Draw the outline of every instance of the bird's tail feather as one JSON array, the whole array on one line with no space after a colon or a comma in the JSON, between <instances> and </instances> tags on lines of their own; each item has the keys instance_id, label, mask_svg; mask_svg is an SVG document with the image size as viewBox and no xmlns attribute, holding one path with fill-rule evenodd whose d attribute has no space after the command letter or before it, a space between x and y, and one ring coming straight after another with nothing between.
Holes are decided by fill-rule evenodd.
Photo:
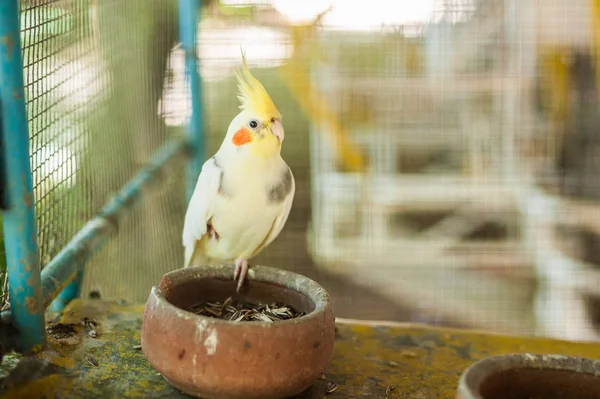
<instances>
[{"instance_id":1,"label":"bird's tail feather","mask_svg":"<svg viewBox=\"0 0 600 399\"><path fill-rule=\"evenodd\" d=\"M194 251L194 247L186 246L184 250L184 261L183 268L185 268L189 266Z\"/></svg>"},{"instance_id":2,"label":"bird's tail feather","mask_svg":"<svg viewBox=\"0 0 600 399\"><path fill-rule=\"evenodd\" d=\"M209 263L209 259L204 256L202 252L198 247L199 242L197 241L195 246L185 246L184 260L185 259L183 267L185 268L187 267L194 266L205 265Z\"/></svg>"}]
</instances>

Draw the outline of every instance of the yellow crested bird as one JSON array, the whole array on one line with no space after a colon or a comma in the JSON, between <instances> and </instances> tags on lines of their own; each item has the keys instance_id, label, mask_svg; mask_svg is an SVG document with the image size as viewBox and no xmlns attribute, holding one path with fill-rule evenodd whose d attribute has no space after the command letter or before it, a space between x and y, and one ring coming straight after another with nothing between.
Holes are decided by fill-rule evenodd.
<instances>
[{"instance_id":1,"label":"yellow crested bird","mask_svg":"<svg viewBox=\"0 0 600 399\"><path fill-rule=\"evenodd\" d=\"M237 290L241 288L248 270L248 260L258 254L278 236L287 220L295 193L295 181L291 170L281 156L281 149L284 138L283 118L263 86L250 72L242 52L242 70L236 73L241 111L231 122L218 152L204 163L186 213L182 237L185 250L185 267L226 262L235 262L234 279L238 281Z\"/></svg>"}]
</instances>

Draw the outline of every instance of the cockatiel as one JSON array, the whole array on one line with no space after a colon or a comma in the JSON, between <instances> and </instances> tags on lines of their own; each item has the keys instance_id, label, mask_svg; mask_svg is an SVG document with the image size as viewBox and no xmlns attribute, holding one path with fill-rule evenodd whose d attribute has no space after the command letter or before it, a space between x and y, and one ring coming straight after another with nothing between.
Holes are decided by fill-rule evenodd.
<instances>
[{"instance_id":1,"label":"cockatiel","mask_svg":"<svg viewBox=\"0 0 600 399\"><path fill-rule=\"evenodd\" d=\"M280 155L284 134L282 117L262 84L250 72L242 52L242 71L236 73L241 111L231 122L218 152L204 163L186 213L182 237L185 250L185 267L207 264L235 262L234 279L238 281L237 292L241 288L248 270L248 260L258 254L278 236L287 220L295 193L295 181L291 170Z\"/></svg>"}]
</instances>

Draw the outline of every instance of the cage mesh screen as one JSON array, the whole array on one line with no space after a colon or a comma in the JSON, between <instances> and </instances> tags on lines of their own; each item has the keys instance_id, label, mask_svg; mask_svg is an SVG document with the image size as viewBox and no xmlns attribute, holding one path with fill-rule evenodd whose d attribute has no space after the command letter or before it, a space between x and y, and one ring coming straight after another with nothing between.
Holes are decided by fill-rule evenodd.
<instances>
[{"instance_id":1,"label":"cage mesh screen","mask_svg":"<svg viewBox=\"0 0 600 399\"><path fill-rule=\"evenodd\" d=\"M501 332L597 339L600 316L598 305L598 185L596 180L598 115L598 5L587 0L542 2L506 0L352 1L297 2L280 0L253 2L207 1L198 30L209 157L219 147L232 118L239 112L233 69L241 64L240 47L244 48L252 72L265 86L283 115L286 137L282 153L294 173L297 189L292 211L281 236L251 262L296 271L318 280L332 295L337 317L410 321L489 329ZM189 111L181 53L177 48L176 2L154 0L96 1L23 2L22 18L26 84L42 260L45 265L75 233L137 171L167 138L179 134ZM93 259L87 269L83 295L95 290L103 297L142 301L163 272L182 266L181 236L184 210L182 161L168 170L168 181L136 206L120 225L119 232ZM363 158L366 168L355 171L357 155Z\"/></svg>"},{"instance_id":2,"label":"cage mesh screen","mask_svg":"<svg viewBox=\"0 0 600 399\"><path fill-rule=\"evenodd\" d=\"M284 1L250 2L226 1L209 5L200 29L201 67L208 99L210 154L217 149L237 108L232 67L239 64L239 46L244 47L251 70L266 87L283 114L286 137L282 152L296 176L297 192L289 220L281 236L254 261L298 271L316 279L332 293L338 317L415 321L489 329L502 332L581 338L596 337L598 318L595 301L597 276L591 260L595 234L562 227L582 219L593 226L597 209L591 192L597 185L590 179L580 180L594 158L594 151L580 134L591 121L569 100L593 97L591 80L579 83L572 76L594 78L592 2L544 2L497 0L440 0L419 2L392 2L322 1L310 5ZM339 145L338 133L366 160L366 169L354 173ZM567 149L572 166L586 148L589 165L562 167ZM317 102L330 113L311 107L310 102ZM312 28L311 23L331 5Z\"/></svg>"},{"instance_id":3,"label":"cage mesh screen","mask_svg":"<svg viewBox=\"0 0 600 399\"><path fill-rule=\"evenodd\" d=\"M189 113L188 93L185 84L182 55L177 49L177 1L116 1L66 0L47 1L37 0L21 2L21 20L26 98L31 144L31 155L42 267L46 265L137 171L148 163L154 153L168 138L181 135L181 127ZM170 171L168 183L154 191L119 225L119 232L93 259L87 268L83 296L92 288L106 297L120 297L130 300L144 300L150 286L166 271L181 263L180 234L184 208L183 163Z\"/></svg>"}]
</instances>

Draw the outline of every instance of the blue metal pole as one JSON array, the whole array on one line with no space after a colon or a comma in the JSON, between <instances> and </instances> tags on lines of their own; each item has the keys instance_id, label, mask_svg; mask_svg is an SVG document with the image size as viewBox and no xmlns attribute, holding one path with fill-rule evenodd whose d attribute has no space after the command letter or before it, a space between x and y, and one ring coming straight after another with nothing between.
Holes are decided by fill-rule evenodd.
<instances>
[{"instance_id":1,"label":"blue metal pole","mask_svg":"<svg viewBox=\"0 0 600 399\"><path fill-rule=\"evenodd\" d=\"M0 112L3 116L0 128L0 137L2 141L5 200L7 208L2 214L6 252L12 320L19 333L17 350L27 353L40 351L45 345L45 325L40 272L40 264L37 243L37 234L30 162L27 116L24 95L23 70L20 37L20 13L18 0L0 0Z\"/></svg>"},{"instance_id":2,"label":"blue metal pole","mask_svg":"<svg viewBox=\"0 0 600 399\"><path fill-rule=\"evenodd\" d=\"M185 54L185 68L191 94L192 111L190 120L187 129L187 134L189 142L191 146L192 156L187 172L186 198L188 202L191 197L199 174L205 159L205 153L204 122L201 81L198 69L197 40L197 24L200 13L200 0L179 0L179 31L180 41Z\"/></svg>"}]
</instances>

